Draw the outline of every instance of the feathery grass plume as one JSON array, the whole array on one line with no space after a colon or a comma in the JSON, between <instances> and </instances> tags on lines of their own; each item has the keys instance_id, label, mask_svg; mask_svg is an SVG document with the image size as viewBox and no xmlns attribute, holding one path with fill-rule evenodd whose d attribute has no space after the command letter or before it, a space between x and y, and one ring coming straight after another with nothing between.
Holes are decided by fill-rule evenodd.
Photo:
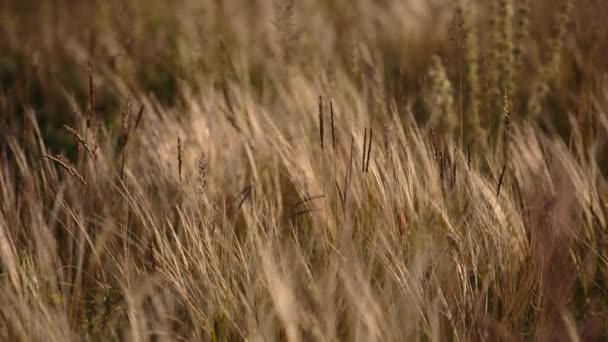
<instances>
[{"instance_id":1,"label":"feathery grass plume","mask_svg":"<svg viewBox=\"0 0 608 342\"><path fill-rule=\"evenodd\" d=\"M489 126L495 134L501 130L503 121L500 118L501 116L503 95L505 91L509 94L509 99L511 99L510 95L513 89L514 59L514 51L513 42L514 32L513 28L514 20L514 11L513 0L492 0L490 3L491 8L490 12L491 28L490 38L491 48L489 57L490 61L488 68L489 86L487 94L488 108L490 115L489 122Z\"/></svg>"},{"instance_id":2,"label":"feathery grass plume","mask_svg":"<svg viewBox=\"0 0 608 342\"><path fill-rule=\"evenodd\" d=\"M463 14L464 9L460 6L456 6L456 10L451 22L450 29L450 38L452 41L456 52L458 63L458 89L459 93L458 100L458 112L460 132L459 136L462 143L464 139L464 131L463 88L463 60L467 49L466 42L466 38L467 32L465 32Z\"/></svg>"},{"instance_id":3,"label":"feathery grass plume","mask_svg":"<svg viewBox=\"0 0 608 342\"><path fill-rule=\"evenodd\" d=\"M457 0L456 9L456 16L461 18L462 26L462 50L464 56L466 75L466 83L465 87L468 95L468 118L466 121L470 130L467 129L465 135L465 141L470 141L476 138L483 142L484 131L481 124L480 114L481 104L481 86L479 74L479 40L476 23L477 17L476 13L477 7L469 0Z\"/></svg>"},{"instance_id":4,"label":"feathery grass plume","mask_svg":"<svg viewBox=\"0 0 608 342\"><path fill-rule=\"evenodd\" d=\"M122 125L123 133L127 136L129 135L130 131L130 123L132 108L132 100L128 99L122 114Z\"/></svg>"},{"instance_id":5,"label":"feathery grass plume","mask_svg":"<svg viewBox=\"0 0 608 342\"><path fill-rule=\"evenodd\" d=\"M514 46L513 42L514 36L513 26L514 22L514 11L513 0L499 0L499 12L502 18L501 20L500 37L500 55L498 69L500 73L499 78L499 89L500 93L506 93L506 99L510 101L513 88L514 62Z\"/></svg>"},{"instance_id":6,"label":"feathery grass plume","mask_svg":"<svg viewBox=\"0 0 608 342\"><path fill-rule=\"evenodd\" d=\"M574 4L574 0L560 0L553 35L549 41L548 47L548 51L545 62L542 68L540 78L537 83L529 100L528 105L528 115L534 119L540 112L544 101L550 89L549 84L557 79L560 74L560 67L563 51L563 47L566 37L569 22Z\"/></svg>"},{"instance_id":7,"label":"feathery grass plume","mask_svg":"<svg viewBox=\"0 0 608 342\"><path fill-rule=\"evenodd\" d=\"M182 167L183 159L182 142L180 137L178 137L177 140L177 154L178 170L179 180L181 183L182 179Z\"/></svg>"},{"instance_id":8,"label":"feathery grass plume","mask_svg":"<svg viewBox=\"0 0 608 342\"><path fill-rule=\"evenodd\" d=\"M514 82L518 83L522 75L525 54L528 48L530 24L530 0L521 0L516 2L515 15L514 50L513 49L514 57Z\"/></svg>"},{"instance_id":9,"label":"feathery grass plume","mask_svg":"<svg viewBox=\"0 0 608 342\"><path fill-rule=\"evenodd\" d=\"M433 124L439 123L444 130L450 134L455 132L457 125L457 118L454 109L454 101L453 88L451 83L447 76L446 71L440 58L436 55L431 58L431 65L429 70L430 86L430 94L427 94L426 101L427 107L431 115L430 122Z\"/></svg>"},{"instance_id":10,"label":"feathery grass plume","mask_svg":"<svg viewBox=\"0 0 608 342\"><path fill-rule=\"evenodd\" d=\"M319 96L318 105L319 125L320 143L322 151L324 147L324 122L323 105L323 101L322 96Z\"/></svg>"},{"instance_id":11,"label":"feathery grass plume","mask_svg":"<svg viewBox=\"0 0 608 342\"><path fill-rule=\"evenodd\" d=\"M278 35L278 50L279 56L283 63L289 66L293 61L295 46L299 37L299 33L295 25L294 18L294 0L274 0L274 15L273 24Z\"/></svg>"},{"instance_id":12,"label":"feathery grass plume","mask_svg":"<svg viewBox=\"0 0 608 342\"><path fill-rule=\"evenodd\" d=\"M491 34L490 38L491 46L490 55L489 78L490 88L487 95L489 103L488 107L493 115L497 114L501 111L502 101L502 95L506 89L510 95L513 87L514 58L513 47L513 39L514 33L513 29L514 11L513 0L492 0L490 3L491 8L490 13L490 26ZM502 120L490 120L490 124L496 128L500 126Z\"/></svg>"},{"instance_id":13,"label":"feathery grass plume","mask_svg":"<svg viewBox=\"0 0 608 342\"><path fill-rule=\"evenodd\" d=\"M53 156L51 155L43 155L43 157L56 163L59 165L71 175L77 179L83 184L86 185L87 183L82 175L78 172L76 168L67 158L62 155Z\"/></svg>"},{"instance_id":14,"label":"feathery grass plume","mask_svg":"<svg viewBox=\"0 0 608 342\"><path fill-rule=\"evenodd\" d=\"M490 116L488 119L488 128L493 126L493 116L499 107L500 100L502 92L500 88L500 64L502 44L501 43L501 35L504 19L500 10L500 4L502 0L489 0L489 40L488 49L485 54L486 56L483 67L483 74L486 75L486 90L485 94L486 102L486 108Z\"/></svg>"},{"instance_id":15,"label":"feathery grass plume","mask_svg":"<svg viewBox=\"0 0 608 342\"><path fill-rule=\"evenodd\" d=\"M554 31L554 35L549 42L548 53L548 62L546 66L551 79L553 79L559 75L561 59L562 59L564 43L566 39L566 35L568 32L568 25L570 22L572 12L574 5L574 0L561 0L559 4Z\"/></svg>"},{"instance_id":16,"label":"feathery grass plume","mask_svg":"<svg viewBox=\"0 0 608 342\"><path fill-rule=\"evenodd\" d=\"M384 111L383 107L386 102L385 97L385 93L383 75L383 66L379 57L375 57L370 66L371 76L370 82L371 86L371 101L372 99L371 110L373 115L378 115Z\"/></svg>"},{"instance_id":17,"label":"feathery grass plume","mask_svg":"<svg viewBox=\"0 0 608 342\"><path fill-rule=\"evenodd\" d=\"M93 151L89 146L85 140L76 130L71 127L67 125L63 125L64 129L73 136L82 148L84 148L91 158L95 158L94 152Z\"/></svg>"}]
</instances>

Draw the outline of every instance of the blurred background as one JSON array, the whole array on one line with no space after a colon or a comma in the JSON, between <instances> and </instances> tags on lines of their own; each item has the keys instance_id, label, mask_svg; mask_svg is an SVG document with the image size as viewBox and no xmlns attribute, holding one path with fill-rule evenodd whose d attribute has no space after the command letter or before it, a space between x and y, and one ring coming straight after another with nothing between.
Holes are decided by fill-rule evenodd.
<instances>
[{"instance_id":1,"label":"blurred background","mask_svg":"<svg viewBox=\"0 0 608 342\"><path fill-rule=\"evenodd\" d=\"M581 121L593 100L605 101L601 92L607 68L608 29L601 19L608 17L606 0L557 1L515 1L509 13L504 13L503 1L421 0L264 0L258 1L236 0L118 1L21 0L0 2L0 117L3 129L17 132L22 128L24 111L34 110L49 145L60 146L66 138L61 125L74 119L74 113L82 110L87 100L90 64L96 93L95 111L110 127L119 121L121 105L127 97L148 97L165 106L179 108L184 89L217 88L219 97L224 83L232 82L262 102L272 102L282 81L294 72L312 78L324 78L330 85L337 75L346 77L364 93L379 86L387 100L401 106L414 103L416 114L422 121L431 117L423 104L432 55L438 55L456 94L466 98L469 91L462 81L471 57L479 70L481 93L490 88L496 73L505 73L497 59L502 51L511 50L516 71L512 73L512 112L523 117L535 101L543 104L535 118L557 124L570 112L580 113ZM490 105L479 104L481 118L493 116ZM541 99L533 98L540 86L546 88ZM491 102L502 96L488 93ZM501 32L506 34L507 41L496 34ZM556 70L546 71L547 65Z\"/></svg>"}]
</instances>

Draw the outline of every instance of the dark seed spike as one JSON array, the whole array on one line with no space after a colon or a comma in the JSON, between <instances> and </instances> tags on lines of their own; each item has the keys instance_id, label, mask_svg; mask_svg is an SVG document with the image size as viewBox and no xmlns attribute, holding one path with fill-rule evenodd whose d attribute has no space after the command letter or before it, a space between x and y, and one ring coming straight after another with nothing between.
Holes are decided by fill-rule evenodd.
<instances>
[{"instance_id":1,"label":"dark seed spike","mask_svg":"<svg viewBox=\"0 0 608 342\"><path fill-rule=\"evenodd\" d=\"M501 189L503 182L504 175L506 170L506 165L503 165L503 166L499 179L498 183L497 188L496 196L498 197L500 194Z\"/></svg>"},{"instance_id":2,"label":"dark seed spike","mask_svg":"<svg viewBox=\"0 0 608 342\"><path fill-rule=\"evenodd\" d=\"M330 114L331 124L332 142L332 147L335 151L336 137L335 131L334 116L333 101L330 100Z\"/></svg>"},{"instance_id":3,"label":"dark seed spike","mask_svg":"<svg viewBox=\"0 0 608 342\"><path fill-rule=\"evenodd\" d=\"M430 131L431 135L431 141L435 159L436 162L439 162L439 153L437 143L437 141L434 130L432 127Z\"/></svg>"},{"instance_id":4,"label":"dark seed spike","mask_svg":"<svg viewBox=\"0 0 608 342\"><path fill-rule=\"evenodd\" d=\"M311 209L307 209L300 211L297 212L292 215L291 219L298 217L305 214L317 212L323 211L323 209L321 208L315 208Z\"/></svg>"},{"instance_id":5,"label":"dark seed spike","mask_svg":"<svg viewBox=\"0 0 608 342\"><path fill-rule=\"evenodd\" d=\"M178 169L180 183L182 180L182 164L183 160L182 155L182 144L181 139L182 138L178 137L177 142L177 148L178 156L177 154L178 162Z\"/></svg>"},{"instance_id":6,"label":"dark seed spike","mask_svg":"<svg viewBox=\"0 0 608 342\"><path fill-rule=\"evenodd\" d=\"M349 165L347 171L346 178L345 176L344 193L344 210L346 209L347 201L348 189L350 182L350 180L352 173L353 155L355 142L354 141L354 137L351 137L351 143L349 161Z\"/></svg>"},{"instance_id":7,"label":"dark seed spike","mask_svg":"<svg viewBox=\"0 0 608 342\"><path fill-rule=\"evenodd\" d=\"M314 196L309 196L301 200L293 205L294 208L306 203L317 199L321 199L325 197L325 195L318 195Z\"/></svg>"},{"instance_id":8,"label":"dark seed spike","mask_svg":"<svg viewBox=\"0 0 608 342\"><path fill-rule=\"evenodd\" d=\"M134 126L133 131L137 130L138 127L142 118L144 111L145 107L144 104L142 104L139 111L136 121Z\"/></svg>"},{"instance_id":9,"label":"dark seed spike","mask_svg":"<svg viewBox=\"0 0 608 342\"><path fill-rule=\"evenodd\" d=\"M364 139L362 149L362 172L364 172L365 171L366 155L367 135L367 128L365 128L364 131Z\"/></svg>"},{"instance_id":10,"label":"dark seed spike","mask_svg":"<svg viewBox=\"0 0 608 342\"><path fill-rule=\"evenodd\" d=\"M452 172L453 186L457 185L456 184L456 168L457 164L456 153L456 148L455 146L453 150L452 165Z\"/></svg>"},{"instance_id":11,"label":"dark seed spike","mask_svg":"<svg viewBox=\"0 0 608 342\"><path fill-rule=\"evenodd\" d=\"M367 156L367 160L365 169L365 173L368 173L369 166L371 154L372 142L372 136L373 132L371 127L370 126L370 131L368 143Z\"/></svg>"},{"instance_id":12,"label":"dark seed spike","mask_svg":"<svg viewBox=\"0 0 608 342\"><path fill-rule=\"evenodd\" d=\"M324 146L324 131L323 112L323 101L322 96L319 96L319 101L318 105L319 109L318 108L319 116L319 120L320 138L321 147L323 150Z\"/></svg>"},{"instance_id":13,"label":"dark seed spike","mask_svg":"<svg viewBox=\"0 0 608 342\"><path fill-rule=\"evenodd\" d=\"M335 181L335 185L338 192L339 197L341 206L344 212L344 199L338 183L339 182Z\"/></svg>"},{"instance_id":14,"label":"dark seed spike","mask_svg":"<svg viewBox=\"0 0 608 342\"><path fill-rule=\"evenodd\" d=\"M470 144L467 144L467 165L469 172L471 168L471 153Z\"/></svg>"},{"instance_id":15,"label":"dark seed spike","mask_svg":"<svg viewBox=\"0 0 608 342\"><path fill-rule=\"evenodd\" d=\"M87 115L86 120L87 128L90 127L91 121L94 116L94 113L96 104L94 84L94 77L93 73L94 71L92 62L89 62L88 66L88 70L89 100L87 111Z\"/></svg>"},{"instance_id":16,"label":"dark seed spike","mask_svg":"<svg viewBox=\"0 0 608 342\"><path fill-rule=\"evenodd\" d=\"M239 194L243 196L241 200L239 202L237 206L237 211L241 209L242 206L247 199L251 194L253 189L253 185L249 185Z\"/></svg>"}]
</instances>

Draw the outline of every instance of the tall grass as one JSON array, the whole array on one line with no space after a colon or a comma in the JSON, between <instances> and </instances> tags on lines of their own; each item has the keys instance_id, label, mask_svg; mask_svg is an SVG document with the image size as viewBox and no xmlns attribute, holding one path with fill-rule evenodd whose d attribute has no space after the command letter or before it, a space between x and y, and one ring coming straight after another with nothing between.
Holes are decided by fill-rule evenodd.
<instances>
[{"instance_id":1,"label":"tall grass","mask_svg":"<svg viewBox=\"0 0 608 342\"><path fill-rule=\"evenodd\" d=\"M161 0L94 3L55 2L43 5L26 0L1 4L0 46L7 52L0 61L2 137L0 147L0 340L47 341L98 340L316 341L501 340L599 340L607 338L608 162L608 81L605 64L591 53L599 48L580 31L567 29L590 14L569 0L552 10L549 2L413 1L181 1L170 6Z\"/></svg>"}]
</instances>

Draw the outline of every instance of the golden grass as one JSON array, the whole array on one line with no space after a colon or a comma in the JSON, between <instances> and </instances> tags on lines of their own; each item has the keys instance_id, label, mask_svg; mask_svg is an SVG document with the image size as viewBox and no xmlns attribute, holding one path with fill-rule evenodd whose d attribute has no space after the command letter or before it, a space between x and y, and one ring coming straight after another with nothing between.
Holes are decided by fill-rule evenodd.
<instances>
[{"instance_id":1,"label":"golden grass","mask_svg":"<svg viewBox=\"0 0 608 342\"><path fill-rule=\"evenodd\" d=\"M589 13L570 0L551 10L550 1L418 1L310 0L249 2L244 0L163 2L159 0L99 3L58 1L52 5L26 0L1 5L0 45L8 55L0 60L2 122L0 145L0 340L43 341L110 340L156 341L191 340L218 341L361 341L602 340L608 336L608 202L608 69L596 55L602 41L588 38L578 26Z\"/></svg>"}]
</instances>

